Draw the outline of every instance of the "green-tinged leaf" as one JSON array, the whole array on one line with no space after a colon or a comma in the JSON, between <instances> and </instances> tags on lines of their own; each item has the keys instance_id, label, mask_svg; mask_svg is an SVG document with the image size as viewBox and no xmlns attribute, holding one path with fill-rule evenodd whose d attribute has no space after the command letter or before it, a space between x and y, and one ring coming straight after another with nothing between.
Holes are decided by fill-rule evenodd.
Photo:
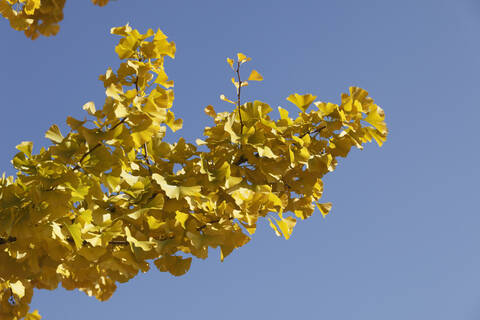
<instances>
[{"instance_id":1,"label":"green-tinged leaf","mask_svg":"<svg viewBox=\"0 0 480 320\"><path fill-rule=\"evenodd\" d=\"M72 237L74 241L76 248L79 249L82 247L82 237L81 228L80 224L76 223L72 224L67 224L65 223L64 225L67 229Z\"/></svg>"},{"instance_id":2,"label":"green-tinged leaf","mask_svg":"<svg viewBox=\"0 0 480 320\"><path fill-rule=\"evenodd\" d=\"M56 143L60 143L62 142L64 138L59 129L57 125L52 125L47 132L46 131L45 137L49 139L53 142Z\"/></svg>"},{"instance_id":3,"label":"green-tinged leaf","mask_svg":"<svg viewBox=\"0 0 480 320\"><path fill-rule=\"evenodd\" d=\"M31 157L32 156L33 142L28 141L24 141L15 147L29 157Z\"/></svg>"},{"instance_id":4,"label":"green-tinged leaf","mask_svg":"<svg viewBox=\"0 0 480 320\"><path fill-rule=\"evenodd\" d=\"M87 120L81 121L69 116L66 121L67 125L73 130L78 130L86 121Z\"/></svg>"},{"instance_id":5,"label":"green-tinged leaf","mask_svg":"<svg viewBox=\"0 0 480 320\"><path fill-rule=\"evenodd\" d=\"M125 227L125 233L127 241L130 245L131 247L133 252L135 252L135 247L140 248L144 251L148 251L152 249L155 245L155 243L153 242L143 240L139 240L132 235L130 229L131 228Z\"/></svg>"},{"instance_id":6,"label":"green-tinged leaf","mask_svg":"<svg viewBox=\"0 0 480 320\"><path fill-rule=\"evenodd\" d=\"M276 159L278 156L274 154L272 150L267 146L263 146L265 147L257 147L257 150L260 157L263 157L272 159Z\"/></svg>"},{"instance_id":7,"label":"green-tinged leaf","mask_svg":"<svg viewBox=\"0 0 480 320\"><path fill-rule=\"evenodd\" d=\"M78 254L82 256L88 260L88 261L95 262L99 260L103 255L107 253L107 249L103 247L82 247L78 252Z\"/></svg>"},{"instance_id":8,"label":"green-tinged leaf","mask_svg":"<svg viewBox=\"0 0 480 320\"><path fill-rule=\"evenodd\" d=\"M167 182L164 177L156 173L152 174L152 178L161 188L164 191L168 198L172 199L176 199L178 200L180 196L180 189L178 186L170 185Z\"/></svg>"},{"instance_id":9,"label":"green-tinged leaf","mask_svg":"<svg viewBox=\"0 0 480 320\"><path fill-rule=\"evenodd\" d=\"M184 229L186 228L185 224L188 218L189 218L189 214L181 212L177 210L176 213L175 219L177 224L181 225Z\"/></svg>"}]
</instances>

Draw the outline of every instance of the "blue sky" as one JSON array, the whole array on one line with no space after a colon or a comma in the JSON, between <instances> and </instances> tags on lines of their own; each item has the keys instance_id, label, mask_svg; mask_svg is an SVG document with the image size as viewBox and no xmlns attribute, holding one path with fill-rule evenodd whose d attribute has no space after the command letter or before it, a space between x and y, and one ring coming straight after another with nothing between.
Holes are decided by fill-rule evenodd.
<instances>
[{"instance_id":1,"label":"blue sky","mask_svg":"<svg viewBox=\"0 0 480 320\"><path fill-rule=\"evenodd\" d=\"M256 99L291 108L285 98L292 93L312 93L324 101L339 102L341 93L353 85L365 88L385 111L390 133L387 143L381 148L371 144L343 159L335 172L326 177L324 199L334 203L331 215L324 219L318 214L298 224L290 241L277 238L264 222L251 242L220 263L219 253L213 250L209 259L193 261L189 274L178 278L154 269L121 286L108 302L100 303L82 293L62 290L36 292L32 305L47 319L194 319L370 319L480 319L480 212L479 207L480 153L478 136L480 69L480 4L477 0L333 1L228 1L117 0L102 8L95 7L87 0L69 0L59 36L32 41L9 28L6 21L0 20L1 57L0 83L3 104L0 131L0 170L14 175L10 160L16 152L14 146L24 140L34 141L35 150L49 145L43 134L53 122L64 128L66 116L83 117L82 105L88 101L103 102L104 88L96 77L119 62L113 49L117 39L109 34L109 28L127 23L141 30L161 28L177 45L177 58L166 63L168 75L175 81L175 114L184 119L184 129L171 138L183 136L192 141L201 136L204 126L212 125L202 109L210 103L218 110L229 110L230 106L217 98L222 93L233 96L230 70L224 59L240 51L254 58L249 66L260 71L266 80L245 90L244 99Z\"/></svg>"}]
</instances>

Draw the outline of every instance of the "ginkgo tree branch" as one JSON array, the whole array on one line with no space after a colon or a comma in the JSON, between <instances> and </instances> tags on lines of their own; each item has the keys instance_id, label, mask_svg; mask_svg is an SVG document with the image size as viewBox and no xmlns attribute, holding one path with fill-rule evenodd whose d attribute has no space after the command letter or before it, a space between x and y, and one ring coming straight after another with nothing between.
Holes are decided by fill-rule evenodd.
<instances>
[{"instance_id":1,"label":"ginkgo tree branch","mask_svg":"<svg viewBox=\"0 0 480 320\"><path fill-rule=\"evenodd\" d=\"M7 238L0 238L0 245L11 243L16 241L18 239L15 237L9 237Z\"/></svg>"},{"instance_id":2,"label":"ginkgo tree branch","mask_svg":"<svg viewBox=\"0 0 480 320\"><path fill-rule=\"evenodd\" d=\"M241 53L237 54L236 69L232 59L226 60L237 75L237 102L230 101L222 95L221 99L235 105L237 110L217 113L212 106L205 107L205 113L212 118L213 124L204 129L204 140L197 139L196 143L205 147L204 152L182 138L172 143L166 141L167 128L177 132L183 125L172 111L174 97L171 82L163 69L165 57L174 57L176 48L161 31L149 30L144 35L128 25L111 29L111 33L121 37L115 50L122 61L116 72L109 68L100 78L107 91L104 107L96 108L92 101L83 107L101 129L91 129L85 126L85 122L68 117L67 123L71 129L65 138L55 124L45 134L54 144L34 155L32 142L21 142L12 162L17 171L16 177L0 177L0 295L1 315L7 314L9 319L38 319L38 313L27 314L34 288L55 288L61 283L66 289L79 289L100 300L106 300L112 295L118 282L125 282L148 270L151 262L161 271L178 277L189 270L193 258L206 259L210 248L220 248L221 261L234 250L246 244L255 232L258 220L267 219L275 233L289 239L298 219L306 219L313 214L316 206L323 216L329 214L331 203L321 203L324 175L335 170L339 157L346 157L351 149L374 140L381 146L388 136L383 111L362 88L351 87L348 94L342 94L340 104L319 102L312 94L292 94L287 99L300 109L294 117L279 106L280 119L270 118L272 109L266 102L241 102L241 89L247 82L241 80L240 65L251 60ZM263 77L254 69L246 81L262 81ZM181 164L182 170L175 170L175 164ZM14 296L15 306L7 303ZM315 138L321 131L322 139ZM44 264L49 268L35 267Z\"/></svg>"},{"instance_id":3,"label":"ginkgo tree branch","mask_svg":"<svg viewBox=\"0 0 480 320\"><path fill-rule=\"evenodd\" d=\"M320 131L326 128L326 126L322 126L322 127L317 128L313 130L309 130L298 137L302 138L306 135L308 134L315 133L317 134L321 132Z\"/></svg>"},{"instance_id":4,"label":"ginkgo tree branch","mask_svg":"<svg viewBox=\"0 0 480 320\"><path fill-rule=\"evenodd\" d=\"M237 62L236 73L238 82L237 93L237 102L236 106L238 111L240 123L240 134L243 134L243 126L244 126L242 118L241 109L241 91L242 83L240 73L240 68L241 62L239 61Z\"/></svg>"}]
</instances>

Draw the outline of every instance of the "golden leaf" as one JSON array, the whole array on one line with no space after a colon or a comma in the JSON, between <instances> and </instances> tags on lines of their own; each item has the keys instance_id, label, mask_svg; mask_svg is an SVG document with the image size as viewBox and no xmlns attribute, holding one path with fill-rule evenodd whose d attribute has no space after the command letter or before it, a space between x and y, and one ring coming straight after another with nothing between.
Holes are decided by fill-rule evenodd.
<instances>
[{"instance_id":1,"label":"golden leaf","mask_svg":"<svg viewBox=\"0 0 480 320\"><path fill-rule=\"evenodd\" d=\"M160 271L165 272L169 272L175 276L180 276L186 273L189 269L191 265L192 258L185 258L178 256L164 256L154 261L154 263Z\"/></svg>"},{"instance_id":2,"label":"golden leaf","mask_svg":"<svg viewBox=\"0 0 480 320\"><path fill-rule=\"evenodd\" d=\"M323 216L325 217L330 211L332 207L332 203L316 203L316 204L322 215Z\"/></svg>"},{"instance_id":3,"label":"golden leaf","mask_svg":"<svg viewBox=\"0 0 480 320\"><path fill-rule=\"evenodd\" d=\"M296 93L291 95L286 99L296 105L298 108L302 110L302 112L305 112L306 110L310 105L317 97L310 94L302 95L296 94Z\"/></svg>"},{"instance_id":4,"label":"golden leaf","mask_svg":"<svg viewBox=\"0 0 480 320\"><path fill-rule=\"evenodd\" d=\"M49 139L53 142L56 143L60 143L62 142L64 138L59 129L57 125L52 125L47 132L46 131L45 137Z\"/></svg>"},{"instance_id":5,"label":"golden leaf","mask_svg":"<svg viewBox=\"0 0 480 320\"><path fill-rule=\"evenodd\" d=\"M233 64L234 63L233 59L229 58L227 58L227 62L230 66L232 69L233 70L234 69Z\"/></svg>"},{"instance_id":6,"label":"golden leaf","mask_svg":"<svg viewBox=\"0 0 480 320\"><path fill-rule=\"evenodd\" d=\"M257 72L256 70L252 70L252 71L249 77L248 78L249 81L263 81L263 79L262 75Z\"/></svg>"}]
</instances>

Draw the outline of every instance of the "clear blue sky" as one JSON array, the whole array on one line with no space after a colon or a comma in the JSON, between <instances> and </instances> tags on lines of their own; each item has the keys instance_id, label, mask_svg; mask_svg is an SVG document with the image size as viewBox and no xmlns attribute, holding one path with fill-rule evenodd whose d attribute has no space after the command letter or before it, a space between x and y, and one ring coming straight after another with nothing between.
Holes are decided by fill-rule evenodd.
<instances>
[{"instance_id":1,"label":"clear blue sky","mask_svg":"<svg viewBox=\"0 0 480 320\"><path fill-rule=\"evenodd\" d=\"M113 47L117 39L109 34L110 27L130 23L141 30L161 28L177 45L177 58L167 62L167 71L176 84L175 114L184 119L184 129L179 133L193 142L210 123L202 108L211 103L219 110L231 108L217 98L222 93L233 95L226 58L240 51L254 58L250 65L262 73L266 81L247 89L245 98L264 100L274 107L290 105L284 98L293 92L314 94L324 101L339 102L340 93L352 85L364 87L385 111L390 132L387 143L381 149L373 144L343 160L336 171L327 177L324 199L335 203L331 214L325 220L318 215L298 224L290 241L281 240L263 223L251 242L220 263L218 252L212 250L210 259L194 261L188 275L177 278L153 269L120 287L108 302L100 303L80 292L54 291L36 291L32 305L48 320L107 319L332 319L402 320L407 319L480 319L480 214L479 203L480 160L478 123L480 116L480 2L476 0L435 0L249 1L214 1L118 0L102 8L95 7L87 0L68 0L59 36L31 41L9 28L5 20L0 20L2 105L0 170L14 175L10 160L16 152L15 145L24 140L34 140L36 150L49 144L43 134L53 122L64 128L67 115L83 117L82 105L88 101L103 102L104 90L97 76L118 63Z\"/></svg>"}]
</instances>

